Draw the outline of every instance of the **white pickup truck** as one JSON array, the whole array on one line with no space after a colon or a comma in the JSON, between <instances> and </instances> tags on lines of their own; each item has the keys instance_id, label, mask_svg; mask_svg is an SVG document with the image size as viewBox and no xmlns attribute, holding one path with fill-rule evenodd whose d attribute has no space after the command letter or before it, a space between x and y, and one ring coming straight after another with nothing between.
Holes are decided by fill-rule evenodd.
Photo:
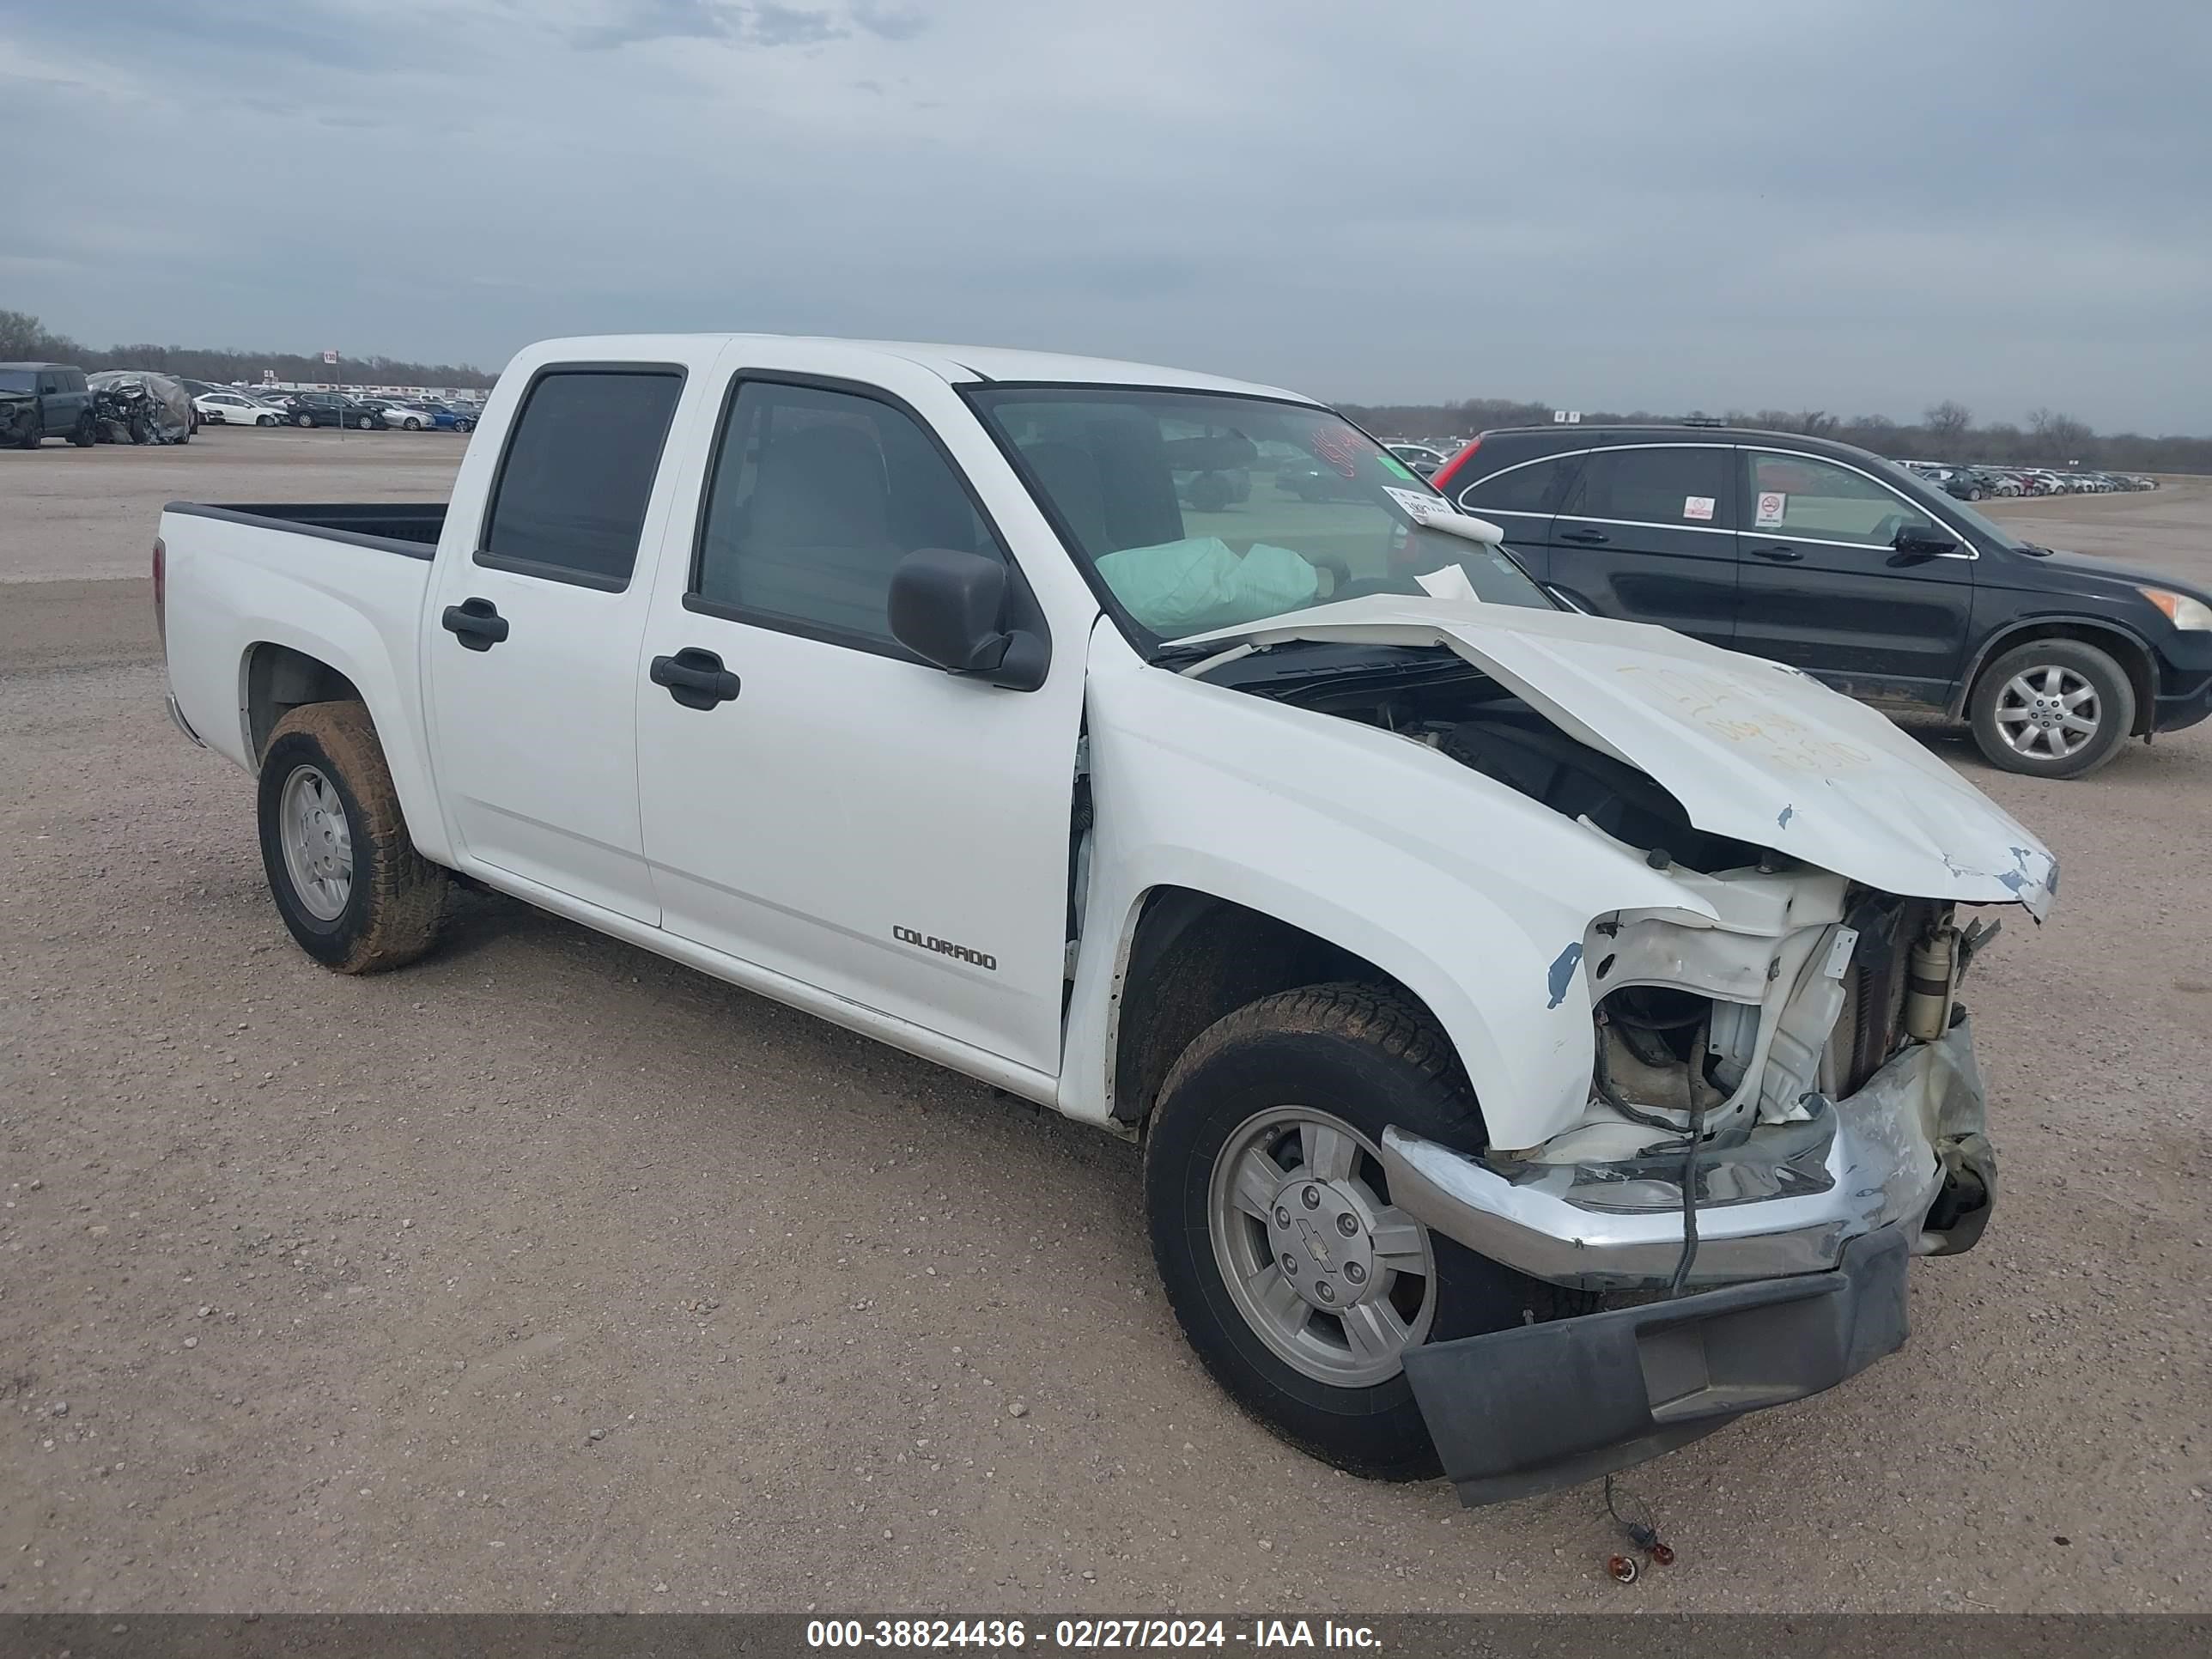
<instances>
[{"instance_id":1,"label":"white pickup truck","mask_svg":"<svg viewBox=\"0 0 2212 1659\"><path fill-rule=\"evenodd\" d=\"M1340 1466L1385 1478L1446 1474L1472 1504L1591 1477L1838 1382L1903 1343L1907 1259L1967 1249L1990 1215L1995 1173L1959 976L1990 929L1954 925L1958 905L2049 906L2057 866L2039 841L1880 716L1793 671L1559 604L1498 544L1345 419L1295 393L1153 368L1018 352L742 335L554 340L522 352L499 382L446 505L170 506L154 551L174 716L185 732L258 775L260 836L276 908L305 951L342 974L397 968L432 948L456 873L1142 1143L1151 1247L1186 1335L1224 1389L1285 1437Z\"/></svg>"}]
</instances>

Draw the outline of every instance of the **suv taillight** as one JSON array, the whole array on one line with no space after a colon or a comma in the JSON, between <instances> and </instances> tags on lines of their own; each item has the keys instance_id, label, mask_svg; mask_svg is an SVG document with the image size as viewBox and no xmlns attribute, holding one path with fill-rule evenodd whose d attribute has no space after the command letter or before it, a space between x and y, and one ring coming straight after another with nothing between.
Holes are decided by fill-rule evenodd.
<instances>
[{"instance_id":1,"label":"suv taillight","mask_svg":"<svg viewBox=\"0 0 2212 1659\"><path fill-rule=\"evenodd\" d=\"M1441 494L1447 493L1452 480L1463 469L1480 447L1482 439L1479 434L1430 479L1431 486Z\"/></svg>"},{"instance_id":2,"label":"suv taillight","mask_svg":"<svg viewBox=\"0 0 2212 1659\"><path fill-rule=\"evenodd\" d=\"M165 600L166 597L166 550L164 541L157 537L153 545L151 562L151 577L158 634L166 650Z\"/></svg>"}]
</instances>

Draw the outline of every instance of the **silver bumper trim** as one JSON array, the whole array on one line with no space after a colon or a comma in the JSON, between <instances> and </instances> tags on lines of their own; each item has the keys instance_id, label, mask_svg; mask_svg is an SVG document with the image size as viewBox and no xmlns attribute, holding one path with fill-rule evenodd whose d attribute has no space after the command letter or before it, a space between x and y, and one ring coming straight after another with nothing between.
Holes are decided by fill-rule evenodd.
<instances>
[{"instance_id":1,"label":"silver bumper trim","mask_svg":"<svg viewBox=\"0 0 2212 1659\"><path fill-rule=\"evenodd\" d=\"M173 693L167 695L165 698L167 711L173 723L182 734L195 744L204 748L207 746L205 741L190 725L184 716Z\"/></svg>"},{"instance_id":2,"label":"silver bumper trim","mask_svg":"<svg viewBox=\"0 0 2212 1659\"><path fill-rule=\"evenodd\" d=\"M1946 1181L1942 1146L1983 1132L1985 1096L1972 1051L1971 1022L1962 1018L1935 1042L1912 1045L1889 1061L1856 1094L1837 1103L1818 1188L1728 1202L1720 1194L1753 1184L1771 1168L1756 1131L1736 1170L1728 1152L1708 1154L1701 1164L1698 1255L1689 1283L1704 1285L1827 1271L1838 1266L1847 1241L1904 1219L1918 1227ZM1390 1127L1382 1134L1382 1162L1392 1201L1429 1226L1480 1254L1542 1280L1589 1290L1656 1288L1671 1281L1683 1249L1679 1186L1651 1179L1646 1168L1623 1180L1613 1165L1533 1166L1529 1179L1510 1181L1474 1158Z\"/></svg>"}]
</instances>

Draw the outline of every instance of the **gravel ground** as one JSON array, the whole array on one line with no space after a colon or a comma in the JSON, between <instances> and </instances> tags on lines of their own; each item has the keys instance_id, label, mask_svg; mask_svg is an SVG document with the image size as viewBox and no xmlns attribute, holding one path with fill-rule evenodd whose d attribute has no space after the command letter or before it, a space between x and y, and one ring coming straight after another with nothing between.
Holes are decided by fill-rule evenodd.
<instances>
[{"instance_id":1,"label":"gravel ground","mask_svg":"<svg viewBox=\"0 0 2212 1659\"><path fill-rule=\"evenodd\" d=\"M1387 1487L1343 1478L1286 1449L1226 1404L1190 1360L1152 1280L1132 1149L954 1076L501 898L471 898L450 945L415 970L361 981L324 974L290 945L262 888L248 782L167 725L142 561L161 499L324 500L436 494L461 447L447 436L210 432L188 450L0 455L0 1609L691 1609L1370 1613L1404 1610L2203 1610L2212 1468L2212 1228L2200 1080L2212 1072L2212 957L2194 893L2212 859L2212 738L2197 731L2128 752L2091 782L2045 786L1990 772L1954 733L1927 739L2061 852L2066 892L2050 926L2014 919L1970 984L2006 1179L1998 1218L1978 1251L1915 1269L1908 1350L1822 1398L1747 1420L1626 1477L1681 1555L1626 1590L1601 1576L1612 1539L1594 1488L1470 1513L1441 1485ZM2021 504L2046 539L2204 575L2212 489L2186 483L2154 495Z\"/></svg>"}]
</instances>

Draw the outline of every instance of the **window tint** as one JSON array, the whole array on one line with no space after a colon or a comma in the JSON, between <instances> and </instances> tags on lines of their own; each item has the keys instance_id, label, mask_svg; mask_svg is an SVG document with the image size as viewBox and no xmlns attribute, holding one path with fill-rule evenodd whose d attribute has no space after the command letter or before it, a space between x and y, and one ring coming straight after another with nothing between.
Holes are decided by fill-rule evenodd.
<instances>
[{"instance_id":1,"label":"window tint","mask_svg":"<svg viewBox=\"0 0 2212 1659\"><path fill-rule=\"evenodd\" d=\"M1562 512L1568 514L1644 523L1717 527L1726 524L1730 451L1725 448L1675 446L1600 451L1589 456Z\"/></svg>"},{"instance_id":2,"label":"window tint","mask_svg":"<svg viewBox=\"0 0 2212 1659\"><path fill-rule=\"evenodd\" d=\"M886 604L892 572L906 554L927 546L1004 556L953 468L913 418L890 404L849 393L763 381L742 382L720 438L703 510L692 592L703 600L735 608L770 624L890 645Z\"/></svg>"},{"instance_id":3,"label":"window tint","mask_svg":"<svg viewBox=\"0 0 2212 1659\"><path fill-rule=\"evenodd\" d=\"M1753 451L1747 452L1750 480L1750 529L1754 532L1846 542L1872 546L1889 546L1900 528L1933 526L1931 517L1881 483L1845 467L1809 457Z\"/></svg>"},{"instance_id":4,"label":"window tint","mask_svg":"<svg viewBox=\"0 0 2212 1659\"><path fill-rule=\"evenodd\" d=\"M1470 512L1490 511L1543 514L1556 511L1563 483L1573 475L1575 458L1549 458L1515 467L1476 482L1459 493L1458 503Z\"/></svg>"},{"instance_id":5,"label":"window tint","mask_svg":"<svg viewBox=\"0 0 2212 1659\"><path fill-rule=\"evenodd\" d=\"M515 422L488 518L479 562L515 562L538 568L531 572L617 589L627 582L634 566L641 530L667 430L684 380L672 370L556 371L541 377L530 391Z\"/></svg>"}]
</instances>

